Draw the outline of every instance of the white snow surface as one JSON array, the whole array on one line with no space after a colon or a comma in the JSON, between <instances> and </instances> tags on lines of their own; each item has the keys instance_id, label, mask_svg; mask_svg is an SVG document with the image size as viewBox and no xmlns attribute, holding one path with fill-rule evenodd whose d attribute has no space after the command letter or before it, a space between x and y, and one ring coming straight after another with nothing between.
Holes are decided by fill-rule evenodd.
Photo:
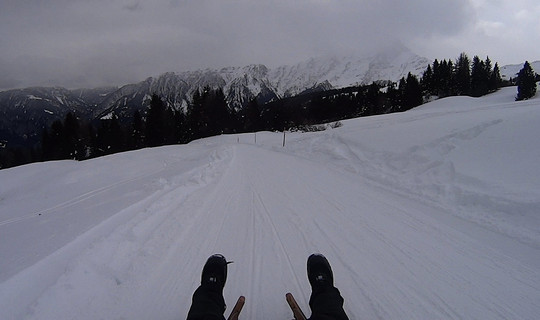
<instances>
[{"instance_id":1,"label":"white snow surface","mask_svg":"<svg viewBox=\"0 0 540 320\"><path fill-rule=\"evenodd\" d=\"M315 133L288 133L284 149L281 133L262 132L251 134L219 136L182 145L139 150L81 162L61 161L33 164L0 171L0 319L185 319L191 303L191 296L199 284L203 264L212 253L221 253L235 263L229 265L224 296L230 307L241 294L247 297L240 319L291 319L291 313L285 301L285 293L292 292L308 315L310 290L306 272L306 258L315 251L325 254L333 267L335 283L345 299L344 308L351 319L537 319L540 312L540 178L540 98L514 103L516 88L507 88L484 98L453 97L436 101L407 112L344 121L342 127Z\"/></svg>"}]
</instances>

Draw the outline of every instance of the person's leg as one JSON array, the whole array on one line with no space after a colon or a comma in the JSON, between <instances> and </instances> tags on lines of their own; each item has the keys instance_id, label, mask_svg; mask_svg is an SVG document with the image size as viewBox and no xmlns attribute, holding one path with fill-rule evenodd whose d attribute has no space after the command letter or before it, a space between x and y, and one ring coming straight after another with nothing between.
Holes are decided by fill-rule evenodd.
<instances>
[{"instance_id":1,"label":"person's leg","mask_svg":"<svg viewBox=\"0 0 540 320\"><path fill-rule=\"evenodd\" d=\"M225 305L224 299L222 293L217 291L210 290L201 285L198 288L193 295L191 308L190 308L187 319L190 320L208 320L212 319L220 320L224 319Z\"/></svg>"},{"instance_id":2,"label":"person's leg","mask_svg":"<svg viewBox=\"0 0 540 320\"><path fill-rule=\"evenodd\" d=\"M227 263L225 259L222 255L217 254L208 258L203 270L201 278L201 284L193 294L192 304L187 317L188 320L220 320L225 319L224 314L226 306L223 296L223 289L226 281L227 273Z\"/></svg>"},{"instance_id":3,"label":"person's leg","mask_svg":"<svg viewBox=\"0 0 540 320\"><path fill-rule=\"evenodd\" d=\"M329 319L336 320L349 320L343 308L344 299L342 297L338 289L333 285L333 274L328 260L322 254L313 254L308 259L307 266L308 278L312 288L312 292L309 303L312 313L310 320L325 320Z\"/></svg>"}]
</instances>

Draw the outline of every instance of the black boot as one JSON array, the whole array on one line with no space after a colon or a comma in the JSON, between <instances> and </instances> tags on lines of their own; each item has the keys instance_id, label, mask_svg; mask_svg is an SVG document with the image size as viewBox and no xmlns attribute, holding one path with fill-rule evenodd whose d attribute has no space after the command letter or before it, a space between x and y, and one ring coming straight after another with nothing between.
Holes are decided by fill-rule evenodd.
<instances>
[{"instance_id":1,"label":"black boot","mask_svg":"<svg viewBox=\"0 0 540 320\"><path fill-rule=\"evenodd\" d=\"M307 267L308 278L312 288L312 292L309 303L312 313L310 320L349 320L343 309L343 305L344 301L338 289L334 287L333 273L330 265L327 259L321 254L313 254L308 258Z\"/></svg>"},{"instance_id":2,"label":"black boot","mask_svg":"<svg viewBox=\"0 0 540 320\"><path fill-rule=\"evenodd\" d=\"M201 286L210 286L222 290L224 288L227 276L227 265L228 263L223 255L219 254L214 254L208 258L203 268L201 279Z\"/></svg>"},{"instance_id":3,"label":"black boot","mask_svg":"<svg viewBox=\"0 0 540 320\"><path fill-rule=\"evenodd\" d=\"M312 288L312 292L319 292L324 291L334 286L333 281L333 275L331 267L327 259L321 254L312 254L307 261L307 268L308 278Z\"/></svg>"},{"instance_id":4,"label":"black boot","mask_svg":"<svg viewBox=\"0 0 540 320\"><path fill-rule=\"evenodd\" d=\"M227 265L228 263L223 255L219 254L214 254L208 258L203 268L201 279L201 284L193 295L191 308L188 313L187 320L200 320L215 319L220 320L225 319L224 314L226 307L223 295L223 290L227 276Z\"/></svg>"}]
</instances>

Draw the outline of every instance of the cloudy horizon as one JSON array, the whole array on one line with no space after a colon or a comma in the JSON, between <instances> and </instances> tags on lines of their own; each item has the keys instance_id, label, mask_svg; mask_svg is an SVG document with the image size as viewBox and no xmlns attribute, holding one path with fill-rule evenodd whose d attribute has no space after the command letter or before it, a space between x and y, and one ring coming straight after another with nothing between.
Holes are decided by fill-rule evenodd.
<instances>
[{"instance_id":1,"label":"cloudy horizon","mask_svg":"<svg viewBox=\"0 0 540 320\"><path fill-rule=\"evenodd\" d=\"M540 60L540 3L534 0L444 0L440 1L422 0L401 1L393 0L374 1L332 0L255 0L161 0L147 1L125 0L30 0L26 1L4 0L0 6L0 90L32 86L95 87L109 85L118 86L143 80L163 73L261 63L271 67L287 64L294 64L309 58L328 54L361 53L399 41L415 53L430 59L454 59L462 52L490 59L502 65Z\"/></svg>"}]
</instances>

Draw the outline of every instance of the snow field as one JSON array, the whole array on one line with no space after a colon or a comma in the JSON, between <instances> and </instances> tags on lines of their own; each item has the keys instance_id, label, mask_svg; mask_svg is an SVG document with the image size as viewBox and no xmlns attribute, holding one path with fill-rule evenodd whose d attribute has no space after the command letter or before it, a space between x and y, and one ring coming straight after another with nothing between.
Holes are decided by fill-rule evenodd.
<instances>
[{"instance_id":1,"label":"snow field","mask_svg":"<svg viewBox=\"0 0 540 320\"><path fill-rule=\"evenodd\" d=\"M518 103L512 101L515 88L509 88L480 99L458 97L439 100L405 113L344 121L344 127L322 132L287 134L287 146L281 148L282 133L257 132L257 146L253 134L214 137L183 145L140 150L82 162L63 161L36 164L0 171L0 319L185 319L206 258L217 251L232 261L224 293L226 302L231 306L240 294L247 297L240 319L288 319L292 316L283 296L291 291L307 315L310 290L305 268L308 254L322 251L332 264L336 284L345 299L345 309L351 319L535 319L540 312L540 200L539 165L540 101L536 99Z\"/></svg>"}]
</instances>

